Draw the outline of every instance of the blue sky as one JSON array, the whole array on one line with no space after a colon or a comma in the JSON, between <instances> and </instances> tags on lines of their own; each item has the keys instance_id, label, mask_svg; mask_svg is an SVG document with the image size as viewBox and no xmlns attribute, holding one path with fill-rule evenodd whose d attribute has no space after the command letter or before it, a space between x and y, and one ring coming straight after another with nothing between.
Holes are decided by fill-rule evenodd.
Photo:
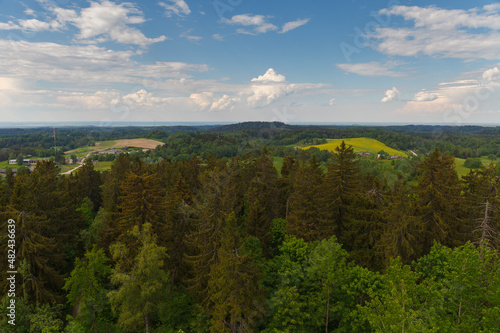
<instances>
[{"instance_id":1,"label":"blue sky","mask_svg":"<svg viewBox=\"0 0 500 333\"><path fill-rule=\"evenodd\" d=\"M500 3L485 1L456 1L354 0L330 1L192 0L130 1L99 0L93 1L49 0L0 1L0 113L2 121L69 121L120 122L155 121L232 122L253 120L268 121L331 123L360 122L446 123L500 123Z\"/></svg>"}]
</instances>

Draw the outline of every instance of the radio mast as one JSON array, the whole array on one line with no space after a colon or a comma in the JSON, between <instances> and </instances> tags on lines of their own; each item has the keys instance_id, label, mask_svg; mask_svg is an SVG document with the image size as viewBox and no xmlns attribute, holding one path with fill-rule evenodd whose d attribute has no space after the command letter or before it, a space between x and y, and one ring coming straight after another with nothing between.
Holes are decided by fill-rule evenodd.
<instances>
[{"instance_id":1,"label":"radio mast","mask_svg":"<svg viewBox=\"0 0 500 333\"><path fill-rule=\"evenodd\" d=\"M54 144L54 155L55 157L57 153L56 140L56 134L55 127L53 128Z\"/></svg>"}]
</instances>

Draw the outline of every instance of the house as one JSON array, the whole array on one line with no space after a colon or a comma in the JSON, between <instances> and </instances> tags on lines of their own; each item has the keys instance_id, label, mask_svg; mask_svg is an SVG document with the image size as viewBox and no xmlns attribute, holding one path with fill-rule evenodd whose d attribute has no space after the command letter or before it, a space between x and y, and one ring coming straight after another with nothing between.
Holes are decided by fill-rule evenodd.
<instances>
[{"instance_id":1,"label":"house","mask_svg":"<svg viewBox=\"0 0 500 333\"><path fill-rule=\"evenodd\" d=\"M41 158L43 159L23 159L23 162L24 164L35 165L39 162L45 161L49 161L51 159L45 158Z\"/></svg>"},{"instance_id":2,"label":"house","mask_svg":"<svg viewBox=\"0 0 500 333\"><path fill-rule=\"evenodd\" d=\"M373 156L373 154L369 152L358 152L357 155L360 156L369 157Z\"/></svg>"},{"instance_id":3,"label":"house","mask_svg":"<svg viewBox=\"0 0 500 333\"><path fill-rule=\"evenodd\" d=\"M17 164L17 160L13 159L11 160L9 160L9 164L12 165L13 164Z\"/></svg>"}]
</instances>

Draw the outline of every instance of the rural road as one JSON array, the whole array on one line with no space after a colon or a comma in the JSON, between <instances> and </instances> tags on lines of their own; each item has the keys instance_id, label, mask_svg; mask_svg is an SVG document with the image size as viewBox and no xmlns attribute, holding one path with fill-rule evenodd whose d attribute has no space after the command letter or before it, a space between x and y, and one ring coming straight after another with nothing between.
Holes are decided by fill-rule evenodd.
<instances>
[{"instance_id":1,"label":"rural road","mask_svg":"<svg viewBox=\"0 0 500 333\"><path fill-rule=\"evenodd\" d=\"M83 158L82 159L80 162L80 164L76 167L70 170L63 173L60 174L62 175L68 175L75 171L76 170L83 166L84 163L86 158L89 158L90 154L90 153L88 154Z\"/></svg>"}]
</instances>

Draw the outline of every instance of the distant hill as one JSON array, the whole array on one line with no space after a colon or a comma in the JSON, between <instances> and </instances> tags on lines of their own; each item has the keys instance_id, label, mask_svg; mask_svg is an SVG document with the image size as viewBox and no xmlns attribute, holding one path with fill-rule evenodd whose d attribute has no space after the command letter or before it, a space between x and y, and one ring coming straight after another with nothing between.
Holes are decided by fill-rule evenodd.
<instances>
[{"instance_id":1,"label":"distant hill","mask_svg":"<svg viewBox=\"0 0 500 333\"><path fill-rule=\"evenodd\" d=\"M213 132L225 133L243 130L269 130L278 131L297 128L297 126L289 125L282 122L260 122L245 122L239 123L220 126L209 130Z\"/></svg>"}]
</instances>

